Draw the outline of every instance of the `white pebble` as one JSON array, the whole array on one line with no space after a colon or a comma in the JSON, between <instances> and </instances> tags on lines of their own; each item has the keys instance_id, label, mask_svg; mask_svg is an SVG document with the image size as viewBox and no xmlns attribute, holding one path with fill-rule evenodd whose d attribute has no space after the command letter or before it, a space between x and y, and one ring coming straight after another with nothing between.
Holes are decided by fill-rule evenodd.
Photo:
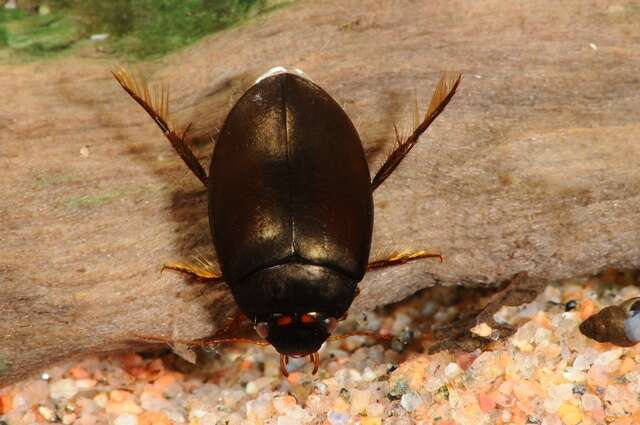
<instances>
[{"instance_id":1,"label":"white pebble","mask_svg":"<svg viewBox=\"0 0 640 425\"><path fill-rule=\"evenodd\" d=\"M623 353L623 349L614 349L607 351L603 352L598 355L594 362L594 365L603 366L607 366L614 361L619 359Z\"/></svg>"},{"instance_id":2,"label":"white pebble","mask_svg":"<svg viewBox=\"0 0 640 425\"><path fill-rule=\"evenodd\" d=\"M350 416L345 413L342 412L330 411L327 416L328 422L332 425L345 425L349 422Z\"/></svg>"},{"instance_id":3,"label":"white pebble","mask_svg":"<svg viewBox=\"0 0 640 425\"><path fill-rule=\"evenodd\" d=\"M463 373L463 371L461 367L456 363L454 362L450 362L446 367L444 371L445 377L446 377L450 380L451 380L457 377Z\"/></svg>"},{"instance_id":4,"label":"white pebble","mask_svg":"<svg viewBox=\"0 0 640 425\"><path fill-rule=\"evenodd\" d=\"M544 400L543 405L544 410L548 413L553 414L556 412L562 403L562 400L561 400L557 398L549 398Z\"/></svg>"},{"instance_id":5,"label":"white pebble","mask_svg":"<svg viewBox=\"0 0 640 425\"><path fill-rule=\"evenodd\" d=\"M49 387L50 395L52 399L71 399L78 393L78 389L74 380L70 379L62 379L55 381L51 382Z\"/></svg>"},{"instance_id":6,"label":"white pebble","mask_svg":"<svg viewBox=\"0 0 640 425\"><path fill-rule=\"evenodd\" d=\"M97 381L93 379L79 379L77 380L76 381L76 385L78 389L89 389L94 387L97 383Z\"/></svg>"},{"instance_id":7,"label":"white pebble","mask_svg":"<svg viewBox=\"0 0 640 425\"><path fill-rule=\"evenodd\" d=\"M51 409L45 406L40 406L38 407L38 411L42 416L43 418L49 422L53 422L56 418L55 412Z\"/></svg>"},{"instance_id":8,"label":"white pebble","mask_svg":"<svg viewBox=\"0 0 640 425\"><path fill-rule=\"evenodd\" d=\"M564 401L572 397L574 385L570 383L560 384L554 386L550 389L549 394L552 398L557 399L561 401Z\"/></svg>"},{"instance_id":9,"label":"white pebble","mask_svg":"<svg viewBox=\"0 0 640 425\"><path fill-rule=\"evenodd\" d=\"M584 372L573 367L568 367L563 370L562 376L567 380L573 382L585 382L587 378L587 376Z\"/></svg>"},{"instance_id":10,"label":"white pebble","mask_svg":"<svg viewBox=\"0 0 640 425\"><path fill-rule=\"evenodd\" d=\"M245 390L247 394L252 395L256 395L262 390L270 386L273 380L271 377L263 377L249 382L246 386Z\"/></svg>"},{"instance_id":11,"label":"white pebble","mask_svg":"<svg viewBox=\"0 0 640 425\"><path fill-rule=\"evenodd\" d=\"M62 418L62 424L65 425L69 425L73 424L76 420L77 419L77 415L74 413L66 413L68 414L64 414Z\"/></svg>"},{"instance_id":12,"label":"white pebble","mask_svg":"<svg viewBox=\"0 0 640 425\"><path fill-rule=\"evenodd\" d=\"M593 411L598 409L601 408L602 404L600 399L596 396L592 394L586 393L582 396L581 400L582 406L585 411Z\"/></svg>"},{"instance_id":13,"label":"white pebble","mask_svg":"<svg viewBox=\"0 0 640 425\"><path fill-rule=\"evenodd\" d=\"M354 415L361 413L365 411L370 400L371 392L367 390L352 390L351 395L351 414Z\"/></svg>"},{"instance_id":14,"label":"white pebble","mask_svg":"<svg viewBox=\"0 0 640 425\"><path fill-rule=\"evenodd\" d=\"M98 34L93 34L90 36L90 40L93 41L103 41L109 38L109 34L105 33L100 33Z\"/></svg>"},{"instance_id":15,"label":"white pebble","mask_svg":"<svg viewBox=\"0 0 640 425\"><path fill-rule=\"evenodd\" d=\"M380 417L383 415L384 411L384 406L381 404L376 402L369 405L366 409L367 415L373 417Z\"/></svg>"},{"instance_id":16,"label":"white pebble","mask_svg":"<svg viewBox=\"0 0 640 425\"><path fill-rule=\"evenodd\" d=\"M483 322L479 324L470 329L470 332L482 337L486 337L490 336L493 331L493 330L487 323Z\"/></svg>"},{"instance_id":17,"label":"white pebble","mask_svg":"<svg viewBox=\"0 0 640 425\"><path fill-rule=\"evenodd\" d=\"M97 417L93 415L83 415L72 424L77 425L96 425L97 421Z\"/></svg>"},{"instance_id":18,"label":"white pebble","mask_svg":"<svg viewBox=\"0 0 640 425\"><path fill-rule=\"evenodd\" d=\"M362 375L362 379L365 381L369 382L375 380L378 376L371 368L367 367L364 371Z\"/></svg>"},{"instance_id":19,"label":"white pebble","mask_svg":"<svg viewBox=\"0 0 640 425\"><path fill-rule=\"evenodd\" d=\"M93 401L95 404L102 408L105 408L108 401L108 396L104 393L99 393L94 396Z\"/></svg>"},{"instance_id":20,"label":"white pebble","mask_svg":"<svg viewBox=\"0 0 640 425\"><path fill-rule=\"evenodd\" d=\"M130 414L126 413L121 415L120 415L114 420L113 424L116 425L137 425L138 421L137 416Z\"/></svg>"},{"instance_id":21,"label":"white pebble","mask_svg":"<svg viewBox=\"0 0 640 425\"><path fill-rule=\"evenodd\" d=\"M542 345L548 341L549 341L552 332L546 329L541 327L535 331L534 338L534 342L538 345Z\"/></svg>"},{"instance_id":22,"label":"white pebble","mask_svg":"<svg viewBox=\"0 0 640 425\"><path fill-rule=\"evenodd\" d=\"M580 371L585 371L589 369L591 365L591 361L588 360L584 355L580 354L578 354L575 359L573 363L573 368Z\"/></svg>"},{"instance_id":23,"label":"white pebble","mask_svg":"<svg viewBox=\"0 0 640 425\"><path fill-rule=\"evenodd\" d=\"M267 419L271 411L271 403L266 400L256 399L258 400L252 400L246 403L247 418L251 419Z\"/></svg>"},{"instance_id":24,"label":"white pebble","mask_svg":"<svg viewBox=\"0 0 640 425\"><path fill-rule=\"evenodd\" d=\"M400 403L405 410L409 412L416 410L423 402L421 398L418 394L413 391L409 391L402 396Z\"/></svg>"},{"instance_id":25,"label":"white pebble","mask_svg":"<svg viewBox=\"0 0 640 425\"><path fill-rule=\"evenodd\" d=\"M279 416L277 420L277 425L299 425L299 419L288 416Z\"/></svg>"}]
</instances>

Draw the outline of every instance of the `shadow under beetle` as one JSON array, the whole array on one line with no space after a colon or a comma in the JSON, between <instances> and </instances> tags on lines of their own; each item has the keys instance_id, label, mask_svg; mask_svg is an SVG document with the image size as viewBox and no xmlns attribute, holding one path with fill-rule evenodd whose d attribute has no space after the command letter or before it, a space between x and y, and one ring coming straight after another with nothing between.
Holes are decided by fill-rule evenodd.
<instances>
[{"instance_id":1,"label":"shadow under beetle","mask_svg":"<svg viewBox=\"0 0 640 425\"><path fill-rule=\"evenodd\" d=\"M282 68L275 68L256 81L242 96L228 114L216 141L208 175L187 144L185 134L179 135L169 122L168 92L162 88L151 93L145 83L132 77L123 69L115 70L114 76L127 93L144 108L159 126L181 158L207 188L209 219L220 270L208 264L168 263L164 267L193 275L211 282L227 282L242 313L253 322L256 332L281 354L281 372L287 376L288 357L310 356L316 373L319 363L318 350L336 329L339 320L345 316L358 291L357 286L368 269L401 264L414 259L441 256L423 251L407 252L369 263L373 224L372 194L394 170L455 94L461 78L460 73L443 73L439 81L424 119L406 139L397 138L396 146L372 180L358 133L344 110L321 88L298 72L289 72Z\"/></svg>"}]
</instances>

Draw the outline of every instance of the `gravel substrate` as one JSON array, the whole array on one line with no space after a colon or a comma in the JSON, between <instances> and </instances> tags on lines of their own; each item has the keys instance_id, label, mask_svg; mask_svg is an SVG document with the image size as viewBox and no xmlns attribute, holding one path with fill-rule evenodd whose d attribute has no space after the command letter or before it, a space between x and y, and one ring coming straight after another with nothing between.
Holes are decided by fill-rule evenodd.
<instances>
[{"instance_id":1,"label":"gravel substrate","mask_svg":"<svg viewBox=\"0 0 640 425\"><path fill-rule=\"evenodd\" d=\"M271 347L232 345L202 353L196 367L168 353L152 356L133 354L104 358L91 357L54 367L35 377L0 390L0 424L16 425L37 423L142 425L163 424L217 425L222 424L329 424L333 425L418 424L454 425L513 424L575 425L602 424L630 425L640 423L640 347L622 348L589 340L577 331L581 321L603 307L640 294L638 286L604 285L601 279L583 279L550 286L532 303L521 307L505 307L495 315L497 322L521 326L508 340L493 342L486 350L469 353L445 351L431 355L422 352L425 324L446 323L457 315L460 298L453 290L427 291L404 303L372 313L358 315L341 324L338 330L366 329L403 336L405 343L413 333L413 342L405 346L397 340L390 344L358 336L326 344L320 354L321 369L314 377L307 359L291 361L289 378L280 376L278 355ZM475 332L490 335L492 330L480 325Z\"/></svg>"}]
</instances>

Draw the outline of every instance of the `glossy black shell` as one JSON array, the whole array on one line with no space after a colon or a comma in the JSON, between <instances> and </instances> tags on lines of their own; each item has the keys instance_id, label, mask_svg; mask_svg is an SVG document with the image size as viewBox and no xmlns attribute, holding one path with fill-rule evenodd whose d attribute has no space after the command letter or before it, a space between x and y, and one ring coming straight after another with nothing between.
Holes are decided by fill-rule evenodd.
<instances>
[{"instance_id":1,"label":"glossy black shell","mask_svg":"<svg viewBox=\"0 0 640 425\"><path fill-rule=\"evenodd\" d=\"M266 78L253 85L239 100L227 116L215 146L209 177L209 216L214 242L222 272L243 312L253 319L269 314L320 311L339 317L347 310L355 296L356 284L362 279L367 267L372 233L373 211L369 169L357 131L344 111L324 90L305 78L289 73L280 73Z\"/></svg>"}]
</instances>

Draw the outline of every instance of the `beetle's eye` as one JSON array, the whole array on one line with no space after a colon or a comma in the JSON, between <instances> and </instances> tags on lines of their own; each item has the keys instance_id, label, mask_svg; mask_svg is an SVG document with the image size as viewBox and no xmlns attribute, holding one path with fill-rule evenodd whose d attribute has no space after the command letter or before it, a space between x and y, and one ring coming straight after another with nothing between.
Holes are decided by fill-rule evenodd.
<instances>
[{"instance_id":1,"label":"beetle's eye","mask_svg":"<svg viewBox=\"0 0 640 425\"><path fill-rule=\"evenodd\" d=\"M335 317L330 317L325 319L325 323L326 329L328 334L332 334L336 329L338 325L338 321Z\"/></svg>"},{"instance_id":2,"label":"beetle's eye","mask_svg":"<svg viewBox=\"0 0 640 425\"><path fill-rule=\"evenodd\" d=\"M255 327L255 329L257 333L261 338L266 339L267 339L269 332L269 326L267 322L259 322Z\"/></svg>"},{"instance_id":3,"label":"beetle's eye","mask_svg":"<svg viewBox=\"0 0 640 425\"><path fill-rule=\"evenodd\" d=\"M290 325L292 322L293 324L293 319L291 315L282 315L277 318L276 323L279 326L283 326Z\"/></svg>"}]
</instances>

